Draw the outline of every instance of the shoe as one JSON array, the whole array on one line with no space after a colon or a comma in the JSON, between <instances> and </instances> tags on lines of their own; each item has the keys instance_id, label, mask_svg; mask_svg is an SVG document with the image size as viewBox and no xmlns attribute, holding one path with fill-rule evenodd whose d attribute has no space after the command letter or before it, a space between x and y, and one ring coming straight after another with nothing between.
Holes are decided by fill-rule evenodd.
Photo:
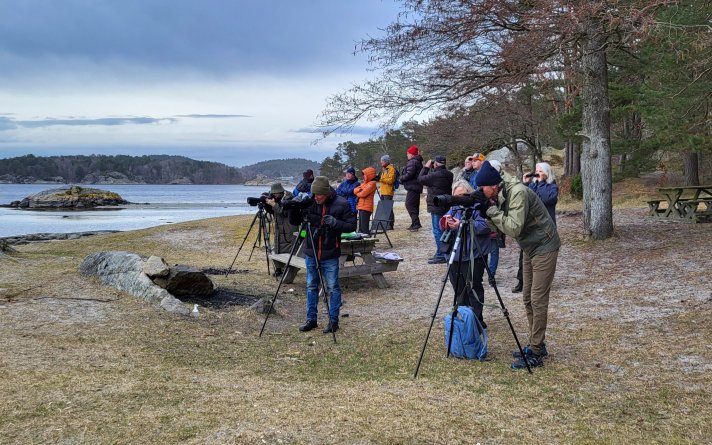
<instances>
[{"instance_id":1,"label":"shoe","mask_svg":"<svg viewBox=\"0 0 712 445\"><path fill-rule=\"evenodd\" d=\"M447 263L447 259L442 257L435 257L428 260L428 264L440 264Z\"/></svg>"},{"instance_id":2,"label":"shoe","mask_svg":"<svg viewBox=\"0 0 712 445\"><path fill-rule=\"evenodd\" d=\"M548 352L546 348L546 345L544 344L541 349L539 354L542 358L548 356ZM530 348L529 345L528 345L523 348L524 353L528 355L534 354ZM512 352L512 356L515 358L521 358L521 353L517 350L516 350Z\"/></svg>"},{"instance_id":3,"label":"shoe","mask_svg":"<svg viewBox=\"0 0 712 445\"><path fill-rule=\"evenodd\" d=\"M539 367L544 366L544 361L542 356L531 353L527 355L526 359L528 362L530 368ZM523 358L519 357L514 360L511 366L512 369L527 369L527 364Z\"/></svg>"},{"instance_id":4,"label":"shoe","mask_svg":"<svg viewBox=\"0 0 712 445\"><path fill-rule=\"evenodd\" d=\"M419 224L417 225L411 225L411 226L407 228L407 230L412 231L416 231L422 228L423 227Z\"/></svg>"},{"instance_id":5,"label":"shoe","mask_svg":"<svg viewBox=\"0 0 712 445\"><path fill-rule=\"evenodd\" d=\"M495 287L496 286L496 282L495 277L490 277L489 279L488 277L488 282L491 287Z\"/></svg>"},{"instance_id":6,"label":"shoe","mask_svg":"<svg viewBox=\"0 0 712 445\"><path fill-rule=\"evenodd\" d=\"M300 332L306 332L310 331L318 326L316 320L307 320L305 324L299 327Z\"/></svg>"},{"instance_id":7,"label":"shoe","mask_svg":"<svg viewBox=\"0 0 712 445\"><path fill-rule=\"evenodd\" d=\"M324 328L323 333L329 333L336 332L339 328L339 326L338 321L330 321L327 326L328 327Z\"/></svg>"},{"instance_id":8,"label":"shoe","mask_svg":"<svg viewBox=\"0 0 712 445\"><path fill-rule=\"evenodd\" d=\"M513 293L517 293L522 292L523 288L523 284L522 283L518 283L511 291Z\"/></svg>"}]
</instances>

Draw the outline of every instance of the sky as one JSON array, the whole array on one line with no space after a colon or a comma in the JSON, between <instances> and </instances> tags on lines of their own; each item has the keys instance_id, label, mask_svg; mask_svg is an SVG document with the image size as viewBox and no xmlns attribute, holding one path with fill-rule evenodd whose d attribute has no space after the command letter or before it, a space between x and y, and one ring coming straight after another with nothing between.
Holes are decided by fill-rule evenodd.
<instances>
[{"instance_id":1,"label":"sky","mask_svg":"<svg viewBox=\"0 0 712 445\"><path fill-rule=\"evenodd\" d=\"M328 137L314 144L320 135L315 123L328 98L375 75L368 71L367 54L353 54L358 40L384 35L383 29L395 19L402 5L389 0L0 0L0 159L30 154L38 156L106 154L170 154L240 166L270 159L301 157L318 161L332 155L340 141L359 142L378 135L375 123L362 122L350 133Z\"/></svg>"}]
</instances>

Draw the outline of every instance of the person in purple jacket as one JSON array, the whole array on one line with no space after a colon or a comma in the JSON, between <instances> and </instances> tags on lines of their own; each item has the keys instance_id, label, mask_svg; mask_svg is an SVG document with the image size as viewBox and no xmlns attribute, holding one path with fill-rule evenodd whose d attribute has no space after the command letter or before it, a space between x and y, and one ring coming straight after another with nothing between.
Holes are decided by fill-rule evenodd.
<instances>
[{"instance_id":1,"label":"person in purple jacket","mask_svg":"<svg viewBox=\"0 0 712 445\"><path fill-rule=\"evenodd\" d=\"M541 162L536 164L535 173L528 173L523 175L522 182L535 192L545 206L555 226L556 226L555 208L558 201L558 197L559 191L554 174L549 163ZM522 253L520 249L519 262L519 267L517 275L518 284L511 290L514 294L522 291L523 284L522 269Z\"/></svg>"}]
</instances>

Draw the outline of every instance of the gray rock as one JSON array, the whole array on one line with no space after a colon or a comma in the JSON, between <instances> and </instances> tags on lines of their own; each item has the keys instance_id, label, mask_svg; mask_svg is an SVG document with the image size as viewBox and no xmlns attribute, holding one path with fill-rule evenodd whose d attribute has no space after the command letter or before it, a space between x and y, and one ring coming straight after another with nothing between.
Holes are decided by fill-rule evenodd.
<instances>
[{"instance_id":1,"label":"gray rock","mask_svg":"<svg viewBox=\"0 0 712 445\"><path fill-rule=\"evenodd\" d=\"M155 256L151 256L143 265L143 271L147 276L151 278L168 276L170 272L170 268L161 257Z\"/></svg>"},{"instance_id":2,"label":"gray rock","mask_svg":"<svg viewBox=\"0 0 712 445\"><path fill-rule=\"evenodd\" d=\"M214 284L206 274L202 272L185 265L177 265L170 268L170 274L166 277L158 277L153 280L155 284L165 289L173 295L178 296L203 297L210 297L213 293L215 289Z\"/></svg>"},{"instance_id":3,"label":"gray rock","mask_svg":"<svg viewBox=\"0 0 712 445\"><path fill-rule=\"evenodd\" d=\"M75 186L68 186L60 188L47 190L29 196L18 202L14 201L10 206L25 209L56 209L60 208L79 209L90 208L98 206L114 206L124 204L129 204L119 194L112 192L98 189Z\"/></svg>"},{"instance_id":4,"label":"gray rock","mask_svg":"<svg viewBox=\"0 0 712 445\"><path fill-rule=\"evenodd\" d=\"M271 302L271 298L262 298L249 307L250 309L260 314L267 314L270 310ZM277 308L279 305L280 301L276 300L273 308L271 314L277 314Z\"/></svg>"},{"instance_id":5,"label":"gray rock","mask_svg":"<svg viewBox=\"0 0 712 445\"><path fill-rule=\"evenodd\" d=\"M142 271L143 261L140 256L129 252L121 251L109 251L92 254L84 258L79 268L80 273L85 276L97 276L101 282L131 294L165 310L187 316L190 312L189 308L167 291L154 284Z\"/></svg>"}]
</instances>

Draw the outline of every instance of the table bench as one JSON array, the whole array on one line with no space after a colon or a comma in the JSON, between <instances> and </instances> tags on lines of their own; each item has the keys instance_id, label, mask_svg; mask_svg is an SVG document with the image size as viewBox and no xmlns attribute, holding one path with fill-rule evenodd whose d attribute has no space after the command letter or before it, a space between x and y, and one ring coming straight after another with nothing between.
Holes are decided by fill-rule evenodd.
<instances>
[{"instance_id":1,"label":"table bench","mask_svg":"<svg viewBox=\"0 0 712 445\"><path fill-rule=\"evenodd\" d=\"M704 186L691 186L669 187L659 188L658 190L666 199L650 200L646 201L649 209L648 216L666 218L695 223L700 222L712 222L712 185ZM691 197L682 198L683 193L692 193ZM667 205L664 209L660 207L664 200Z\"/></svg>"},{"instance_id":2,"label":"table bench","mask_svg":"<svg viewBox=\"0 0 712 445\"><path fill-rule=\"evenodd\" d=\"M396 271L401 260L394 261L378 260L372 254L377 238L366 238L359 240L342 240L339 274L339 278L367 275L371 275L379 288L384 289L390 287L382 273ZM296 255L291 258L283 283L292 283L299 271L306 268L305 259ZM270 254L269 258L277 268L283 268L289 259L289 254ZM356 260L360 258L363 264L356 264Z\"/></svg>"}]
</instances>

